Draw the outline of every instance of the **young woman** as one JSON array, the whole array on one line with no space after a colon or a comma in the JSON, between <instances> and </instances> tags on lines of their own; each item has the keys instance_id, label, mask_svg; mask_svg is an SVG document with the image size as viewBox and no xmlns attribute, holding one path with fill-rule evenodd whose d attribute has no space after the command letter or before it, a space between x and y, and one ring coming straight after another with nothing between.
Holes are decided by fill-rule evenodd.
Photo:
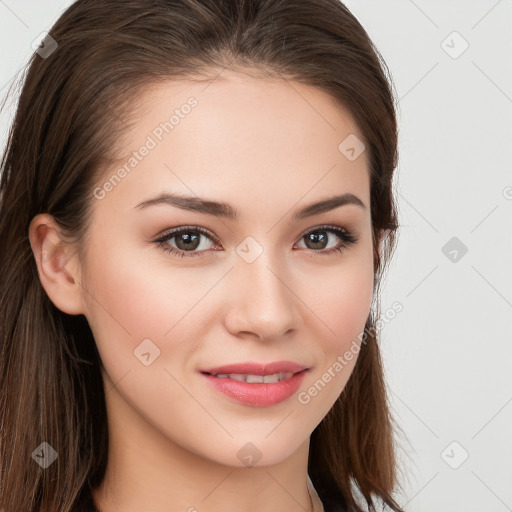
<instances>
[{"instance_id":1,"label":"young woman","mask_svg":"<svg viewBox=\"0 0 512 512\"><path fill-rule=\"evenodd\" d=\"M383 503L398 512L394 422L389 411L378 344L379 285L393 249L398 226L392 184L397 158L397 131L392 83L383 60L358 21L339 0L78 0L63 13L31 60L2 162L0 209L0 330L0 505L3 512L100 511L104 512L161 511L362 511Z\"/></svg>"}]
</instances>

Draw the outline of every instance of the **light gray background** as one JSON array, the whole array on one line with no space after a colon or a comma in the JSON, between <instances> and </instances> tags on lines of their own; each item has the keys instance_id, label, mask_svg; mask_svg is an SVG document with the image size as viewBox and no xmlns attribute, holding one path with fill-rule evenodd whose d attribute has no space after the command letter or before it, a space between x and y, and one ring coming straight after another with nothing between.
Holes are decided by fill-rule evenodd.
<instances>
[{"instance_id":1,"label":"light gray background","mask_svg":"<svg viewBox=\"0 0 512 512\"><path fill-rule=\"evenodd\" d=\"M398 438L405 451L401 456L405 495L398 499L409 512L503 512L512 509L512 314L512 123L512 0L472 1L350 0L345 3L363 24L392 71L399 99L400 159L396 182L401 228L397 250L383 287L382 312L398 300L404 308L381 332L384 363L394 412L407 438ZM0 0L0 94L3 98L15 73L26 63L32 51L31 43L41 32L48 30L71 1ZM7 108L0 119L0 141L3 147L12 109ZM443 247L455 236L455 246ZM460 252L461 243L467 247L467 254Z\"/></svg>"}]
</instances>

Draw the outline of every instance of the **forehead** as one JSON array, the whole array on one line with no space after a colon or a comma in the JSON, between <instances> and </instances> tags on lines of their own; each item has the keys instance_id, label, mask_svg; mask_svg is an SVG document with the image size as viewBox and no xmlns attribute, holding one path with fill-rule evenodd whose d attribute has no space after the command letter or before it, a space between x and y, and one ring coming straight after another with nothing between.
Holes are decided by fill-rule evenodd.
<instances>
[{"instance_id":1,"label":"forehead","mask_svg":"<svg viewBox=\"0 0 512 512\"><path fill-rule=\"evenodd\" d=\"M369 184L366 151L352 161L341 151L340 144L351 137L363 138L350 113L327 93L315 87L278 77L256 77L225 70L211 81L171 80L149 86L134 99L133 123L119 142L118 159L105 175L106 179L123 166L123 180L109 195L136 204L152 193L168 190L208 197L236 204L240 211L245 210L239 199L242 193L247 201L274 201L280 198L285 202L297 202L304 196L304 202L343 192L354 192L369 205Z\"/></svg>"}]
</instances>

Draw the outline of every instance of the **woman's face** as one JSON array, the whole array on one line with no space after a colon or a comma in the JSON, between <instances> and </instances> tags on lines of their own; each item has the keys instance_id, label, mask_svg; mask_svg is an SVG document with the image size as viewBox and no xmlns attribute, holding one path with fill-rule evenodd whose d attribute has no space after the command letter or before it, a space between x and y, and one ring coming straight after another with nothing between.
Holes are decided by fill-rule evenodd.
<instances>
[{"instance_id":1,"label":"woman's face","mask_svg":"<svg viewBox=\"0 0 512 512\"><path fill-rule=\"evenodd\" d=\"M136 446L157 439L161 449L182 449L214 462L235 466L278 463L303 446L344 388L356 362L360 336L370 311L373 287L373 263L368 166L361 135L351 118L323 91L295 82L265 78L257 79L225 71L212 82L167 82L148 88L137 109L137 117L122 143L122 159L106 171L94 192L89 239L81 269L82 303L102 360L109 419ZM281 382L257 383L205 374L206 369L215 374L282 374L264 380L286 379ZM354 195L353 202L333 202L330 207L306 207L346 194ZM227 365L250 363L261 366L276 362L272 368L218 368ZM344 241L343 228L358 241ZM180 200L161 199L167 195L181 196ZM169 233L187 227L182 233Z\"/></svg>"}]
</instances>

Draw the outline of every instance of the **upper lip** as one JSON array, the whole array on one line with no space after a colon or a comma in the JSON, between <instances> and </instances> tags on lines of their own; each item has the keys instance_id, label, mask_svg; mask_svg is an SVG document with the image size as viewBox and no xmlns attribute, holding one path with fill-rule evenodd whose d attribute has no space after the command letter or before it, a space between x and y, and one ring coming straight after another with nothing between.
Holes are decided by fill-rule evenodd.
<instances>
[{"instance_id":1,"label":"upper lip","mask_svg":"<svg viewBox=\"0 0 512 512\"><path fill-rule=\"evenodd\" d=\"M282 372L298 373L308 368L307 367L298 363L287 361L275 361L277 362L265 363L245 362L226 365L204 369L200 370L204 373L207 373L215 375L220 374L233 374L256 375L264 376L267 375L271 375Z\"/></svg>"}]
</instances>

